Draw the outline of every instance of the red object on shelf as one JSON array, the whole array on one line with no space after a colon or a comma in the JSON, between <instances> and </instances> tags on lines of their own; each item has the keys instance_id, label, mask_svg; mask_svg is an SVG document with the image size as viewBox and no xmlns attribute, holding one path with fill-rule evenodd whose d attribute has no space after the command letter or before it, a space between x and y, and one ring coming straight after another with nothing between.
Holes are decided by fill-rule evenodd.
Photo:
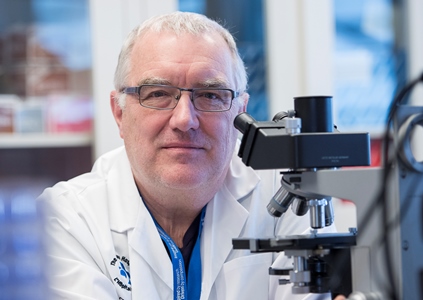
<instances>
[{"instance_id":1,"label":"red object on shelf","mask_svg":"<svg viewBox=\"0 0 423 300\"><path fill-rule=\"evenodd\" d=\"M52 133L69 132L89 132L92 130L93 110L93 100L89 97L63 95L65 96L50 96L48 101L47 110L47 131Z\"/></svg>"},{"instance_id":2,"label":"red object on shelf","mask_svg":"<svg viewBox=\"0 0 423 300\"><path fill-rule=\"evenodd\" d=\"M371 166L374 167L381 166L382 160L382 146L383 144L381 139L372 139L371 142Z\"/></svg>"}]
</instances>

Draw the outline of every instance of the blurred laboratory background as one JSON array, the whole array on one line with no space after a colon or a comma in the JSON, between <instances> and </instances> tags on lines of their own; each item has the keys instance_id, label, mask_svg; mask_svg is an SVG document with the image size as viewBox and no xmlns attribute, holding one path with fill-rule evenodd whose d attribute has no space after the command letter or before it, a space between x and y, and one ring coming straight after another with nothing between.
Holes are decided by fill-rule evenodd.
<instances>
[{"instance_id":1,"label":"blurred laboratory background","mask_svg":"<svg viewBox=\"0 0 423 300\"><path fill-rule=\"evenodd\" d=\"M372 166L381 165L381 140L388 108L397 91L423 71L423 2L419 0L246 0L0 0L0 264L0 289L14 289L0 295L0 299L16 294L15 299L29 299L26 292L32 291L30 299L46 299L42 277L42 253L38 238L38 214L32 201L45 187L88 171L98 156L122 144L109 107L109 94L113 87L113 75L122 42L131 29L150 16L177 10L202 13L223 23L235 36L249 75L249 113L258 120L270 120L277 112L293 109L293 98L299 96L324 95L333 96L333 118L340 131L365 131L370 133L372 141ZM411 103L423 103L423 93L420 86L407 100ZM20 281L28 288L15 289ZM9 264L13 264L15 272L11 273ZM416 157L423 159L422 153L416 153ZM19 272L21 268L32 272ZM15 259L20 265L15 268Z\"/></svg>"},{"instance_id":2,"label":"blurred laboratory background","mask_svg":"<svg viewBox=\"0 0 423 300\"><path fill-rule=\"evenodd\" d=\"M121 0L78 0L68 1L46 0L0 0L0 139L0 179L5 180L35 180L43 187L90 170L95 157L122 144L109 108L109 93L112 89L113 72L122 41L131 28L153 15L177 10L199 12L222 22L236 37L240 52L246 63L249 76L249 92L251 96L248 111L258 120L270 120L276 112L293 109L293 97L311 95L333 95L333 111L335 123L341 131L369 131L376 149L372 154L373 164L377 165L380 161L378 146L385 122L387 109L396 92L409 80L423 69L423 24L419 12L423 12L423 4L417 0L361 0L353 1L331 0L316 1L238 0ZM411 98L419 99L423 98L419 89Z\"/></svg>"},{"instance_id":3,"label":"blurred laboratory background","mask_svg":"<svg viewBox=\"0 0 423 300\"><path fill-rule=\"evenodd\" d=\"M89 171L94 160L101 154L121 144L109 107L108 94L113 89L112 78L120 46L127 32L143 20L153 15L176 10L199 12L222 22L235 36L249 73L250 113L258 120L270 120L276 112L293 108L293 97L311 95L333 95L333 110L335 123L341 131L369 131L376 144L382 133L389 105L396 92L414 75L423 69L422 56L423 25L418 11L423 12L421 0L362 0L352 1L332 0L316 1L236 0L124 0L120 1L78 0L68 1L46 0L0 0L0 137L0 178L7 179L32 178L47 185ZM381 160L376 150L373 156L375 165Z\"/></svg>"}]
</instances>

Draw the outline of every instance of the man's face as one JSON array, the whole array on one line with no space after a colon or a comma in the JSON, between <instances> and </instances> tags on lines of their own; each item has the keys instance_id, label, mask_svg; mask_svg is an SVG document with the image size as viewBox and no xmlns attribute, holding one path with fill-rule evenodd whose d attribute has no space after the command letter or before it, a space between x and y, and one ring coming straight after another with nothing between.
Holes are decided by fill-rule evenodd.
<instances>
[{"instance_id":1,"label":"man's face","mask_svg":"<svg viewBox=\"0 0 423 300\"><path fill-rule=\"evenodd\" d=\"M112 109L120 130L120 134L124 141L136 182L141 189L148 186L157 188L188 189L203 188L217 190L224 177L232 155L237 134L232 122L236 115L245 110L248 97L247 93L234 100L230 111L220 112L202 112L195 109L190 99L191 92L182 92L182 96L174 110L157 110L143 107L139 104L137 95L126 95L126 107L122 110L112 101ZM171 33L149 33L138 40L132 51L129 86L138 86L144 83L160 83L185 88L195 88L204 87L207 82L220 82L222 88L236 89L233 71L233 65L229 49L222 38L215 34L206 34L198 37L188 34L177 36Z\"/></svg>"}]
</instances>

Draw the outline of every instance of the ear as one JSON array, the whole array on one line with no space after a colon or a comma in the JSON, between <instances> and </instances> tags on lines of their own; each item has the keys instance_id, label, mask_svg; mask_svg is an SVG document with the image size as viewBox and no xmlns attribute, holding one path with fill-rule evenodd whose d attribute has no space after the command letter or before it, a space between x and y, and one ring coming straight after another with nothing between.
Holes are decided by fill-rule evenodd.
<instances>
[{"instance_id":1,"label":"ear","mask_svg":"<svg viewBox=\"0 0 423 300\"><path fill-rule=\"evenodd\" d=\"M240 96L242 100L242 104L240 105L240 109L239 113L244 112L246 112L249 99L249 94L246 92L245 92Z\"/></svg>"},{"instance_id":2,"label":"ear","mask_svg":"<svg viewBox=\"0 0 423 300\"><path fill-rule=\"evenodd\" d=\"M118 96L119 96L117 91L112 91L110 94L110 104L113 115L118 127L119 131L120 137L123 138L123 129L122 122L123 114L123 110L118 103Z\"/></svg>"}]
</instances>

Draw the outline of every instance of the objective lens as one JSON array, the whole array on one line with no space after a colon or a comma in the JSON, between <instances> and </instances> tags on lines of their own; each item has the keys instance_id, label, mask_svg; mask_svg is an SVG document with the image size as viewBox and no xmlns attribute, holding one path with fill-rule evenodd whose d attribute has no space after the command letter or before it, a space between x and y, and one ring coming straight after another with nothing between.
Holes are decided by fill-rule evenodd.
<instances>
[{"instance_id":1,"label":"objective lens","mask_svg":"<svg viewBox=\"0 0 423 300\"><path fill-rule=\"evenodd\" d=\"M334 220L334 210L332 200L333 199L329 198L325 200L327 200L327 204L325 207L325 226L329 226L333 224Z\"/></svg>"},{"instance_id":2,"label":"objective lens","mask_svg":"<svg viewBox=\"0 0 423 300\"><path fill-rule=\"evenodd\" d=\"M302 216L306 214L308 212L309 208L309 207L306 200L302 198L297 197L293 202L291 207L293 212L298 216Z\"/></svg>"},{"instance_id":3,"label":"objective lens","mask_svg":"<svg viewBox=\"0 0 423 300\"><path fill-rule=\"evenodd\" d=\"M325 226L325 207L327 204L327 200L325 199L313 199L308 201L308 204L310 208L310 219L311 227L315 229L324 228Z\"/></svg>"},{"instance_id":4,"label":"objective lens","mask_svg":"<svg viewBox=\"0 0 423 300\"><path fill-rule=\"evenodd\" d=\"M272 198L267 206L267 211L268 209L269 214L275 217L280 217L284 213L285 213L292 202L295 198L295 195L287 191L282 186Z\"/></svg>"}]
</instances>

